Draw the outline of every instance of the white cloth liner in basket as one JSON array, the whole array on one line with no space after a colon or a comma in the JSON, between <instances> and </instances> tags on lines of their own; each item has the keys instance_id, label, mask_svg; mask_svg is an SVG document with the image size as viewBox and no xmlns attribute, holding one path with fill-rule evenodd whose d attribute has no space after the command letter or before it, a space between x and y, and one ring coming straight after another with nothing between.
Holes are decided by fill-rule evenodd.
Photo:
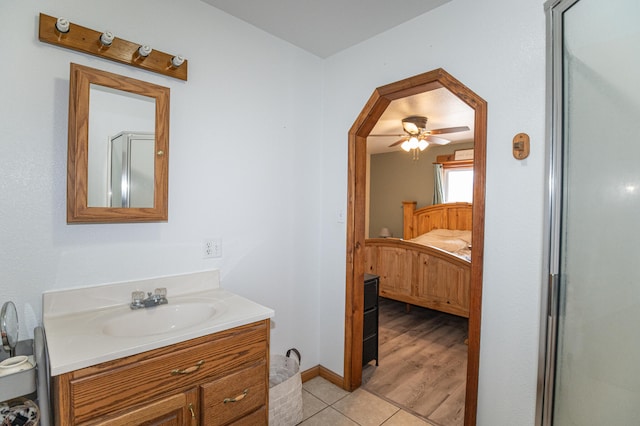
<instances>
[{"instance_id":1,"label":"white cloth liner in basket","mask_svg":"<svg viewBox=\"0 0 640 426\"><path fill-rule=\"evenodd\" d=\"M301 422L303 418L302 391L302 383L300 369L301 356L297 349L293 348L287 351L286 356L282 355L273 355L270 360L269 381L269 426L290 426L295 425ZM290 357L291 352L296 353L297 359Z\"/></svg>"}]
</instances>

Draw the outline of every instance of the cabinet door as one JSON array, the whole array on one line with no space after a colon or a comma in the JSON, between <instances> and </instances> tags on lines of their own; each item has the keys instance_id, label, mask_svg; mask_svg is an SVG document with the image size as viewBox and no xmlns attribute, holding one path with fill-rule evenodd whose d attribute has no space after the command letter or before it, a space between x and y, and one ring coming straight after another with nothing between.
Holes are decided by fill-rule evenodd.
<instances>
[{"instance_id":1,"label":"cabinet door","mask_svg":"<svg viewBox=\"0 0 640 426\"><path fill-rule=\"evenodd\" d=\"M170 396L142 405L133 408L117 415L104 419L83 423L82 426L152 426L197 426L199 422L198 414L199 410L197 394L197 389L193 389L188 391Z\"/></svg>"}]
</instances>

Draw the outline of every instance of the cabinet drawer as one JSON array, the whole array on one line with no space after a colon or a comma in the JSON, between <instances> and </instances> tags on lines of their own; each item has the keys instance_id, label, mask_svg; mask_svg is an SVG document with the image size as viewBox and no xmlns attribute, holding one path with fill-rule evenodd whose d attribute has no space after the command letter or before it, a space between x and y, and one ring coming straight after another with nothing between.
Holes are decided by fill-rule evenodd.
<instances>
[{"instance_id":1,"label":"cabinet drawer","mask_svg":"<svg viewBox=\"0 0 640 426\"><path fill-rule=\"evenodd\" d=\"M265 405L267 389L266 372L267 364L264 360L249 367L215 381L201 385L201 392L203 404L201 408L202 412L202 424L211 426L228 424L257 410ZM266 411L265 409L260 421L252 425L267 424Z\"/></svg>"},{"instance_id":2,"label":"cabinet drawer","mask_svg":"<svg viewBox=\"0 0 640 426\"><path fill-rule=\"evenodd\" d=\"M378 330L378 309L374 308L364 313L363 334L363 338L365 339L373 335L377 334Z\"/></svg>"},{"instance_id":3,"label":"cabinet drawer","mask_svg":"<svg viewBox=\"0 0 640 426\"><path fill-rule=\"evenodd\" d=\"M364 309L365 311L374 307L378 305L378 288L379 280L378 276L370 274L365 274L364 289Z\"/></svg>"},{"instance_id":4,"label":"cabinet drawer","mask_svg":"<svg viewBox=\"0 0 640 426\"><path fill-rule=\"evenodd\" d=\"M370 362L370 361L374 359L378 359L378 335L373 335L363 341L363 366Z\"/></svg>"},{"instance_id":5,"label":"cabinet drawer","mask_svg":"<svg viewBox=\"0 0 640 426\"><path fill-rule=\"evenodd\" d=\"M268 425L268 414L265 405L258 410L230 424L229 426L249 426Z\"/></svg>"},{"instance_id":6,"label":"cabinet drawer","mask_svg":"<svg viewBox=\"0 0 640 426\"><path fill-rule=\"evenodd\" d=\"M378 280L376 279L365 283L364 290L364 309L365 311L374 307L378 305Z\"/></svg>"},{"instance_id":7,"label":"cabinet drawer","mask_svg":"<svg viewBox=\"0 0 640 426\"><path fill-rule=\"evenodd\" d=\"M268 349L268 332L267 323L260 322L166 347L54 377L54 394L58 399L62 395L68 395L68 400L57 399L60 406L60 424L74 424L131 407L143 401L152 399L191 387L195 383L205 382L209 379L243 367L246 364L267 358L266 353Z\"/></svg>"}]
</instances>

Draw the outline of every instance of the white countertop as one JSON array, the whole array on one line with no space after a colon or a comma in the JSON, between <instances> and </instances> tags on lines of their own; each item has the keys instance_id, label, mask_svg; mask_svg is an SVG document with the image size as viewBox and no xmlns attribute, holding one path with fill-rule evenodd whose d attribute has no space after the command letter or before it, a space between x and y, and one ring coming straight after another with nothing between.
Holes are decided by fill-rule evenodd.
<instances>
[{"instance_id":1,"label":"white countertop","mask_svg":"<svg viewBox=\"0 0 640 426\"><path fill-rule=\"evenodd\" d=\"M47 292L43 294L43 318L49 357L51 375L55 376L60 374L169 345L273 317L275 311L220 288L218 270L189 274L74 289ZM151 315L155 307L132 311L129 306L133 290L153 291L156 287L166 287L168 303L162 307L172 307L192 303L209 304L215 308L215 315L196 324L179 329L155 334L132 337L128 336L113 336L105 332L105 324L111 320L130 316L135 321L134 315Z\"/></svg>"}]
</instances>

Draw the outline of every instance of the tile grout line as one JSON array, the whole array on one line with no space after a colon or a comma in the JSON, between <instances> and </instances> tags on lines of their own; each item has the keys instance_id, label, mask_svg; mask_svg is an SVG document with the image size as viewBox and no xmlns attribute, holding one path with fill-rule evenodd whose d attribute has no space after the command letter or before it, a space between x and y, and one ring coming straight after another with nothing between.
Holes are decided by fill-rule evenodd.
<instances>
[{"instance_id":1,"label":"tile grout line","mask_svg":"<svg viewBox=\"0 0 640 426\"><path fill-rule=\"evenodd\" d=\"M427 426L440 426L440 424L422 416L412 411L400 406L396 403L382 396L368 390L362 387L361 390L392 405L396 410L388 417L383 420L378 426L382 426L386 423L393 417L402 411L409 415L410 415L427 423ZM353 392L348 392L340 397L332 403L328 403L308 389L302 388L312 396L320 401L325 406L305 420L305 422L317 416L328 408L330 408L343 417L353 422L359 426L363 426L359 422L345 414L335 407L333 406L348 396L353 394Z\"/></svg>"}]
</instances>

